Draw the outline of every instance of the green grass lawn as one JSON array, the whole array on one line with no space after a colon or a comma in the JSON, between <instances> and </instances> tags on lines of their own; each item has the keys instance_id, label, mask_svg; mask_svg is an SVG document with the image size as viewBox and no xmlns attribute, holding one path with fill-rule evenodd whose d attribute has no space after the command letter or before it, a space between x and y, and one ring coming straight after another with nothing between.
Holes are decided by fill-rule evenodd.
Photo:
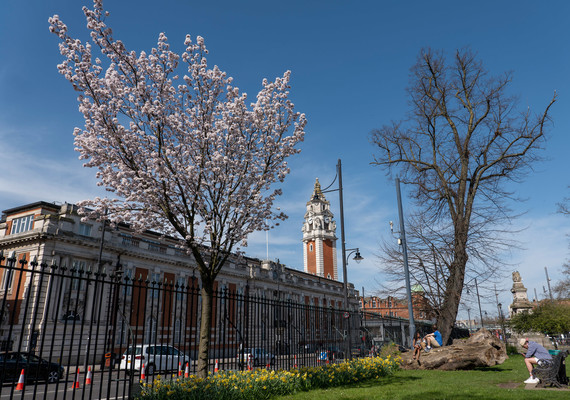
<instances>
[{"instance_id":1,"label":"green grass lawn","mask_svg":"<svg viewBox=\"0 0 570 400\"><path fill-rule=\"evenodd\" d=\"M316 390L275 398L282 400L329 400L350 399L354 400L393 399L472 399L476 400L503 399L529 400L536 399L570 399L570 391L560 391L547 389L525 390L524 380L528 378L528 373L524 364L523 357L519 355L513 355L502 364L494 367L465 371L400 370L392 376L383 378L354 385L324 390Z\"/></svg>"}]
</instances>

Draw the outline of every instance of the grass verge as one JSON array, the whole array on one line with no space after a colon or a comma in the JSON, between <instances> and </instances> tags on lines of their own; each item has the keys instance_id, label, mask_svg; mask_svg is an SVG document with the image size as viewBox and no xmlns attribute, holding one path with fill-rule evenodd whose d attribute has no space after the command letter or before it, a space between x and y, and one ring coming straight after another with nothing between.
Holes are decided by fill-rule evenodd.
<instances>
[{"instance_id":1,"label":"grass verge","mask_svg":"<svg viewBox=\"0 0 570 400\"><path fill-rule=\"evenodd\" d=\"M513 355L502 364L498 366L467 371L400 370L391 375L379 379L336 388L312 390L287 396L275 397L276 400L373 400L388 399L392 400L431 399L466 399L479 400L510 399L517 400L570 399L570 392L545 389L526 390L523 381L529 376L524 364L523 357L519 355Z\"/></svg>"}]
</instances>

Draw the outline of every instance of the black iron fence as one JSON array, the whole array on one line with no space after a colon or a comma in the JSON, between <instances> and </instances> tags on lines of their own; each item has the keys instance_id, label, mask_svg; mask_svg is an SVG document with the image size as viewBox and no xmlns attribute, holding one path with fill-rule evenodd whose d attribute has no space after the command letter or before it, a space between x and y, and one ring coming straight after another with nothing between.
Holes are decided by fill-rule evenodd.
<instances>
[{"instance_id":1,"label":"black iron fence","mask_svg":"<svg viewBox=\"0 0 570 400\"><path fill-rule=\"evenodd\" d=\"M180 279L173 275L148 273L128 277L118 264L109 271L92 271L77 262L70 268L8 258L1 267L0 298L0 398L131 398L141 380L151 383L156 375L183 375L196 373L200 326L202 319L201 289L196 278ZM213 373L216 369L239 370L258 368L285 369L336 362L351 356L367 356L372 349L387 341L405 342L406 321L374 317L368 318L333 307L295 302L276 291L269 296L260 295L246 286L242 287L217 285L211 312L212 326L210 337L209 367ZM352 337L353 343L346 343L347 337Z\"/></svg>"}]
</instances>

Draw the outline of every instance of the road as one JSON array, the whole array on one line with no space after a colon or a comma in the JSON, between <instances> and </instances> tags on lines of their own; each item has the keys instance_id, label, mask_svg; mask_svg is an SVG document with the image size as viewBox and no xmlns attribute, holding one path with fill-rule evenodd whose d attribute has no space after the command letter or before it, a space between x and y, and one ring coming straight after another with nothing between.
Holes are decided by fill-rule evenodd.
<instances>
[{"instance_id":1,"label":"road","mask_svg":"<svg viewBox=\"0 0 570 400\"><path fill-rule=\"evenodd\" d=\"M125 375L125 371L112 371L110 378L108 371L95 371L92 376L92 382L89 386L85 384L85 376L80 376L80 381L79 388L74 388L74 378L70 375L67 380L63 379L57 383L47 384L44 382L37 382L37 385L33 382L26 383L23 391L15 391L16 383L4 384L0 389L0 399L44 399L48 400L55 399L108 399L112 400L128 398L128 381L129 377Z\"/></svg>"}]
</instances>

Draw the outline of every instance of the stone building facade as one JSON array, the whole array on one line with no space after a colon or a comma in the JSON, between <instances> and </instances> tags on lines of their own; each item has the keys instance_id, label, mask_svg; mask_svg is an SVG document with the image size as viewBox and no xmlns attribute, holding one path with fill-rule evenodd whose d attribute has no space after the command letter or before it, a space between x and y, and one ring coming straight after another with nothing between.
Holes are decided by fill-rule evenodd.
<instances>
[{"instance_id":1,"label":"stone building facade","mask_svg":"<svg viewBox=\"0 0 570 400\"><path fill-rule=\"evenodd\" d=\"M138 235L125 225L110 227L96 221L82 222L75 205L67 203L59 204L41 201L4 210L0 222L0 247L4 259L0 265L0 298L8 311L0 317L0 338L5 345L22 340L30 346L43 331L54 332L62 326L61 321L75 318L86 321L104 318L109 309L98 310L92 303L108 297L112 293L102 293L96 296L81 296L89 287L82 280L68 282L49 293L46 288L47 282L31 271L41 264L56 264L69 270L93 273L113 273L120 269L121 277L135 279L139 278L159 282L172 282L179 285L199 283L199 275L192 257L179 249L177 239L149 231ZM343 284L333 279L333 270L328 270L326 276L298 270L270 261L236 256L229 260L217 277L216 287L244 294L246 286L249 294L310 305L341 308L343 303ZM140 324L148 325L174 311L160 305L155 307ZM16 271L6 268L7 258L12 257L28 260L25 271ZM358 308L358 295L353 285L348 284L350 307ZM24 300L35 305L34 310L24 313ZM324 210L315 211L315 215L324 216ZM35 317L34 326L30 326L32 313ZM123 293L132 297L136 293ZM69 310L74 310L74 315L69 315Z\"/></svg>"}]
</instances>

